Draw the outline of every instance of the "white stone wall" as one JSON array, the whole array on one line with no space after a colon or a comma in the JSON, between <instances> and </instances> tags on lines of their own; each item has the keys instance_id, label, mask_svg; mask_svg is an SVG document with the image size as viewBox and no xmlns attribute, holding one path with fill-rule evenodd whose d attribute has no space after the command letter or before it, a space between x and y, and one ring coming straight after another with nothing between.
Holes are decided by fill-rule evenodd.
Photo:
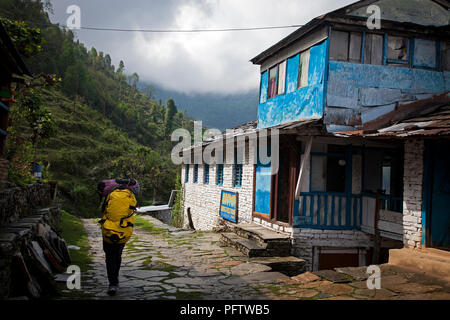
<instances>
[{"instance_id":1,"label":"white stone wall","mask_svg":"<svg viewBox=\"0 0 450 320\"><path fill-rule=\"evenodd\" d=\"M219 187L216 183L217 171L217 165L210 165L209 170L209 185L204 185L203 180L204 174L203 169L203 165L199 164L198 169L198 183L194 184L193 182L194 164L189 165L189 182L185 184L185 165L182 166L182 171L181 175L185 190L184 197L184 220L185 226L188 226L187 209L191 208L191 214L194 226L198 230L210 230L221 225L225 220L219 216L221 190L225 190L238 193L238 223L247 222L251 222L253 206L253 187L254 165L249 163L249 152L247 147L246 154L246 159L243 165L242 187L233 187L233 164L224 164L223 185Z\"/></svg>"},{"instance_id":2,"label":"white stone wall","mask_svg":"<svg viewBox=\"0 0 450 320\"><path fill-rule=\"evenodd\" d=\"M405 142L404 153L404 177L403 182L404 186L403 199L403 224L404 234L403 241L405 246L413 248L419 248L421 245L422 223L422 194L424 171L424 144L423 140L409 140Z\"/></svg>"},{"instance_id":3,"label":"white stone wall","mask_svg":"<svg viewBox=\"0 0 450 320\"><path fill-rule=\"evenodd\" d=\"M293 239L292 250L293 255L305 260L307 270L313 271L313 264L318 262L314 260L314 247L324 247L347 248L370 248L373 244L373 242L368 234L357 230L326 230L298 228L294 228L292 234Z\"/></svg>"}]
</instances>

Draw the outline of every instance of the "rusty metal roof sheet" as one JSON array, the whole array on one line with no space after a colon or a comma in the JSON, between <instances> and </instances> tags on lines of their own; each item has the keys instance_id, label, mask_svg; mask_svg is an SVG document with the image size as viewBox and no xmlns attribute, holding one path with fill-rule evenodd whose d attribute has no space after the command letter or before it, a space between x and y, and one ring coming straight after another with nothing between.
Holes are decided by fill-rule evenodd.
<instances>
[{"instance_id":1,"label":"rusty metal roof sheet","mask_svg":"<svg viewBox=\"0 0 450 320\"><path fill-rule=\"evenodd\" d=\"M361 130L335 133L335 136L346 137L358 136L363 137L397 137L401 138L415 136L450 136L450 100L448 92L433 98L421 100L403 106L386 115L383 119L375 121L365 128Z\"/></svg>"}]
</instances>

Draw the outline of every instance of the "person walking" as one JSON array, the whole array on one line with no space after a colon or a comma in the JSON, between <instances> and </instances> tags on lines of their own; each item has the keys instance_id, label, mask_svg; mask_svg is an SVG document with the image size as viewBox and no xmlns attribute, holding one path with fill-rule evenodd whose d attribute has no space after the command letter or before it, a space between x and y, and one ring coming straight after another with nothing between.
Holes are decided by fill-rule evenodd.
<instances>
[{"instance_id":1,"label":"person walking","mask_svg":"<svg viewBox=\"0 0 450 320\"><path fill-rule=\"evenodd\" d=\"M105 253L105 260L109 285L107 293L110 295L115 295L119 287L119 275L122 259L122 255L124 247L132 235L134 224L134 214L136 210L137 201L135 196L139 191L139 185L137 181L133 179L120 179L107 181L115 181L119 184L113 187L111 191L103 191L109 187L108 182L104 183L102 191L99 183L99 191L107 195L102 206L102 218L99 222L101 226L103 242L103 249Z\"/></svg>"}]
</instances>

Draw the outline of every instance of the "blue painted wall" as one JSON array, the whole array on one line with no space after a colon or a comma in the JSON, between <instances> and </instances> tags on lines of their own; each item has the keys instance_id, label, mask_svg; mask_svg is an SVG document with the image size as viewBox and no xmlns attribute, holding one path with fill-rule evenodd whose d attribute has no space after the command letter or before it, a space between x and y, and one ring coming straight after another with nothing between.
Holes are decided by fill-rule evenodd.
<instances>
[{"instance_id":1,"label":"blue painted wall","mask_svg":"<svg viewBox=\"0 0 450 320\"><path fill-rule=\"evenodd\" d=\"M263 165L259 164L256 169L255 190L255 206L254 211L263 214L270 215L270 202L271 180L271 168L270 164L268 165Z\"/></svg>"},{"instance_id":2,"label":"blue painted wall","mask_svg":"<svg viewBox=\"0 0 450 320\"><path fill-rule=\"evenodd\" d=\"M310 53L308 83L308 87L297 89L297 84L299 61L299 54L287 60L286 79L286 93L267 100L268 76L268 70L261 75L260 96L260 102L258 110L258 128L266 128L297 120L306 119L317 119L321 118L323 113L325 85L325 77L327 58L327 47L328 41L325 41L311 48Z\"/></svg>"},{"instance_id":3,"label":"blue painted wall","mask_svg":"<svg viewBox=\"0 0 450 320\"><path fill-rule=\"evenodd\" d=\"M411 101L425 98L429 95L441 93L450 90L450 73L426 69L380 65L359 64L344 62L330 61L328 73L325 116L324 120L326 124L345 125L351 126L360 125L373 120L395 109L396 103ZM421 64L430 63L431 59L420 58ZM415 63L420 60L414 59Z\"/></svg>"}]
</instances>

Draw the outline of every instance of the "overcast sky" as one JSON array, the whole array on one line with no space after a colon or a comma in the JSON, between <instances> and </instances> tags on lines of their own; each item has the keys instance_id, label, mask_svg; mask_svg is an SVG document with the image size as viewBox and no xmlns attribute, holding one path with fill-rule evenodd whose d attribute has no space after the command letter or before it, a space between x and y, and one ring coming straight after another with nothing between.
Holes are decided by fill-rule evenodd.
<instances>
[{"instance_id":1,"label":"overcast sky","mask_svg":"<svg viewBox=\"0 0 450 320\"><path fill-rule=\"evenodd\" d=\"M142 81L155 83L164 87L182 92L209 92L232 93L257 88L259 84L259 68L248 61L296 29L286 29L255 31L216 33L199 33L163 34L80 30L76 31L77 38L89 48L93 46L98 50L110 54L113 62L117 66L120 60L124 61L127 75L137 71ZM65 25L69 16L66 12L68 6L74 4L81 8L81 26L92 27L134 29L211 29L257 27L303 24L316 17L356 1L353 0L159 0L52 0L54 12L50 17L52 21Z\"/></svg>"}]
</instances>

